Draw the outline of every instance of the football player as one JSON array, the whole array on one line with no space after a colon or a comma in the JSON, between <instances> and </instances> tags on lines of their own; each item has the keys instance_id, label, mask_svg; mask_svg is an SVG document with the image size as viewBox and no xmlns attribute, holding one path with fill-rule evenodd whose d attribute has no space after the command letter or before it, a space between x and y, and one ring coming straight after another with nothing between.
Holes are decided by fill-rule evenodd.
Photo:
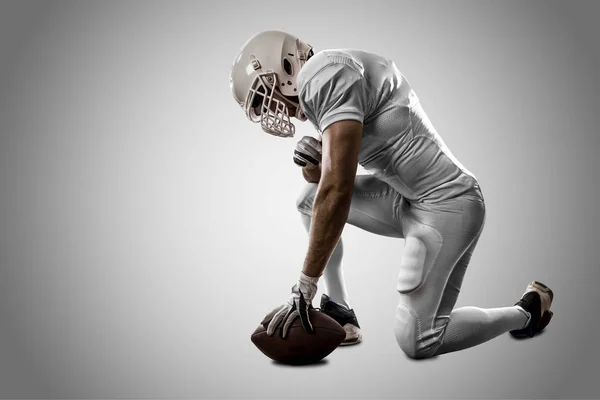
<instances>
[{"instance_id":1,"label":"football player","mask_svg":"<svg viewBox=\"0 0 600 400\"><path fill-rule=\"evenodd\" d=\"M267 333L285 335L294 319L299 317L305 330L312 331L308 310L317 291L318 280L323 274L327 293L322 299L321 308L344 326L347 333L345 344L361 341L360 327L349 303L342 272L343 247L341 233L346 222L375 234L403 239L403 253L397 264L399 272L397 283L399 299L395 314L395 336L400 347L410 358L426 358L475 346L507 332L516 337L532 337L547 326L553 314L550 310L554 292L537 280L528 284L522 298L513 306L485 309L474 307L454 308L467 266L483 229L485 218L485 202L477 177L456 159L430 121L410 84L391 59L355 49L333 49L314 52L312 46L292 35L281 31L264 31L254 35L244 44L231 69L230 83L233 96L250 120L260 124L264 132L283 137L294 137L295 129L292 118L313 123L321 140L306 136L299 141L294 152L294 162L302 167L302 173L308 182L298 198L297 208L309 233L309 244L300 276L287 301L266 316ZM356 175L358 163L371 175Z\"/></svg>"}]
</instances>

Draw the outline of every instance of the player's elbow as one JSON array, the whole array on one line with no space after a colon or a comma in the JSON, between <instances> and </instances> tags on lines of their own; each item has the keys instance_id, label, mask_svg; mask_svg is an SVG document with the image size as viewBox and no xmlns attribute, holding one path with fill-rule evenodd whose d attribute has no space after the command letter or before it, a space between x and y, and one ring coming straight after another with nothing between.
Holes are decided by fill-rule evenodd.
<instances>
[{"instance_id":1,"label":"player's elbow","mask_svg":"<svg viewBox=\"0 0 600 400\"><path fill-rule=\"evenodd\" d=\"M351 194L354 188L355 174L351 174L330 171L321 177L321 183L322 190L326 190L330 192L335 193L342 196Z\"/></svg>"}]
</instances>

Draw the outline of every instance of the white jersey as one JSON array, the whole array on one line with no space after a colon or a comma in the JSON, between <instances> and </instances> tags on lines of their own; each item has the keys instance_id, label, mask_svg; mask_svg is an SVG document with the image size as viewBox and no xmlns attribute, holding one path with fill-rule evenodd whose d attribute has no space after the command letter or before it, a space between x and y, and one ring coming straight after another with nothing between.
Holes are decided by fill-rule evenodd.
<instances>
[{"instance_id":1,"label":"white jersey","mask_svg":"<svg viewBox=\"0 0 600 400\"><path fill-rule=\"evenodd\" d=\"M462 166L449 150L424 112L415 93L406 79L399 71L394 62L377 55L357 50L323 50L309 59L299 72L298 87L300 105L308 118L321 134L332 123L343 120L356 120L362 122L364 127L358 162L363 168L391 186L409 200L432 203L470 193L478 184L474 175Z\"/></svg>"}]
</instances>

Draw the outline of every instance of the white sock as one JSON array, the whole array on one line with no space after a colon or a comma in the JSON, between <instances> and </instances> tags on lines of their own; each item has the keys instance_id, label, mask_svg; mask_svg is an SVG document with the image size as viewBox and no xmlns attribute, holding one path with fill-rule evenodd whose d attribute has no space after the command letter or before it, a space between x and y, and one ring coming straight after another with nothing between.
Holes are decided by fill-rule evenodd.
<instances>
[{"instance_id":1,"label":"white sock","mask_svg":"<svg viewBox=\"0 0 600 400\"><path fill-rule=\"evenodd\" d=\"M525 310L517 306L486 309L474 307L464 307L453 310L450 315L450 321L447 326L443 344L436 353L437 355L464 349L483 343L509 331L521 329L529 323L530 315Z\"/></svg>"}]
</instances>

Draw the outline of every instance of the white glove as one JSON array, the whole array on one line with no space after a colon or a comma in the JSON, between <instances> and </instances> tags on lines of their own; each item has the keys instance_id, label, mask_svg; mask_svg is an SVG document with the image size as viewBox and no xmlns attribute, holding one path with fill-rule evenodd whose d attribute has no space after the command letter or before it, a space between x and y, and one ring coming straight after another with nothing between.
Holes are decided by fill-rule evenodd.
<instances>
[{"instance_id":1,"label":"white glove","mask_svg":"<svg viewBox=\"0 0 600 400\"><path fill-rule=\"evenodd\" d=\"M316 294L318 287L317 283L319 278L310 277L301 272L300 278L297 284L292 287L292 292L287 302L283 305L270 312L263 320L263 324L268 323L267 332L268 336L273 336L280 324L284 323L281 332L282 339L286 337L290 327L296 318L300 318L303 328L310 333L314 331L308 315L308 310L312 308L312 301Z\"/></svg>"},{"instance_id":2,"label":"white glove","mask_svg":"<svg viewBox=\"0 0 600 400\"><path fill-rule=\"evenodd\" d=\"M321 142L313 137L309 136L304 136L297 144L295 149L293 158L295 163L302 167L310 166L308 167L316 167L320 163L321 159L322 147Z\"/></svg>"}]
</instances>

